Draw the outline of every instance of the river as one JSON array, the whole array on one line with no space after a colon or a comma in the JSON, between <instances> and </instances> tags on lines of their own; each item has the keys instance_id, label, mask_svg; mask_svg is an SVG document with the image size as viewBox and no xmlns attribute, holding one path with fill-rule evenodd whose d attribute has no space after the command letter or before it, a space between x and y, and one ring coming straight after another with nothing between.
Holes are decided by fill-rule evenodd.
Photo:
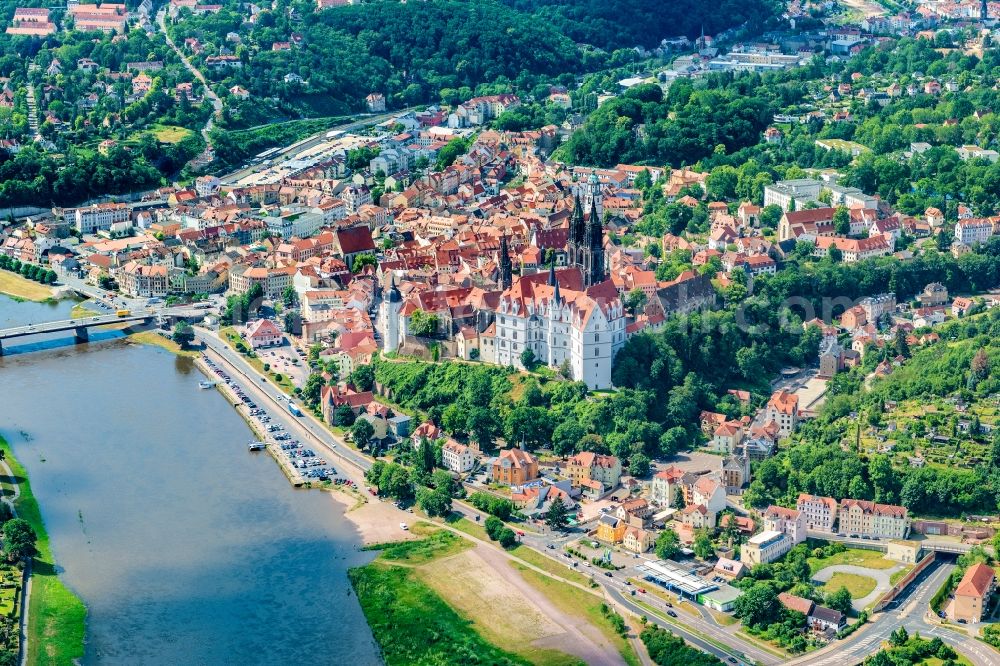
<instances>
[{"instance_id":1,"label":"river","mask_svg":"<svg viewBox=\"0 0 1000 666\"><path fill-rule=\"evenodd\" d=\"M378 663L377 648L346 576L347 569L370 561L370 554L356 550L359 537L338 503L322 491L294 490L268 455L248 453L245 443L254 436L218 391L199 390L197 382L204 377L189 360L157 348L134 345L118 338L78 345L62 340L36 343L32 354L12 345L0 362L0 429L27 470L44 516L62 579L82 598L88 609L86 664L275 664L301 661L362 666ZM0 327L65 318L73 304L18 303L0 295Z\"/></svg>"}]
</instances>

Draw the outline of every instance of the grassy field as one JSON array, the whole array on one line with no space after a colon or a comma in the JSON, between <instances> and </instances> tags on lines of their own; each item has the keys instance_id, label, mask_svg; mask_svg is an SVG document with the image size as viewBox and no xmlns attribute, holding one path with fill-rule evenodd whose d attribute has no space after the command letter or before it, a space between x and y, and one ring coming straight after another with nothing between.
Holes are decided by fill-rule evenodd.
<instances>
[{"instance_id":1,"label":"grassy field","mask_svg":"<svg viewBox=\"0 0 1000 666\"><path fill-rule=\"evenodd\" d=\"M33 496L25 470L15 458L9 444L0 437L0 447L5 453L7 462L19 482L21 494L16 503L17 514L30 523L38 536L37 546L38 552L33 563L27 643L28 664L60 666L73 664L83 656L86 608L77 596L62 583L57 574L47 533L37 502Z\"/></svg>"},{"instance_id":2,"label":"grassy field","mask_svg":"<svg viewBox=\"0 0 1000 666\"><path fill-rule=\"evenodd\" d=\"M177 143L193 135L193 132L189 129L177 126L155 125L152 132L156 139L163 143Z\"/></svg>"},{"instance_id":3,"label":"grassy field","mask_svg":"<svg viewBox=\"0 0 1000 666\"><path fill-rule=\"evenodd\" d=\"M808 562L813 576L819 571L830 566L844 564L861 566L873 569L888 569L898 565L894 561L886 559L883 552L850 548L843 552L837 553L829 557L821 558L809 557Z\"/></svg>"},{"instance_id":4,"label":"grassy field","mask_svg":"<svg viewBox=\"0 0 1000 666\"><path fill-rule=\"evenodd\" d=\"M182 350L178 344L154 331L139 331L129 335L129 339L137 343L160 347L179 356L184 356L192 358L198 358L199 352L190 349L186 350Z\"/></svg>"},{"instance_id":5,"label":"grassy field","mask_svg":"<svg viewBox=\"0 0 1000 666\"><path fill-rule=\"evenodd\" d=\"M513 555L522 560L552 574L589 587L591 580L589 576L542 554L526 546L519 545L508 551ZM568 564L571 560L565 560Z\"/></svg>"},{"instance_id":6,"label":"grassy field","mask_svg":"<svg viewBox=\"0 0 1000 666\"><path fill-rule=\"evenodd\" d=\"M846 587L850 593L853 599L863 598L872 592L876 586L876 581L869 577L850 573L836 572L823 587L826 591L832 592L838 590L842 587Z\"/></svg>"},{"instance_id":7,"label":"grassy field","mask_svg":"<svg viewBox=\"0 0 1000 666\"><path fill-rule=\"evenodd\" d=\"M70 312L70 318L74 319L90 317L100 314L99 312L87 307L85 303L80 303L73 307Z\"/></svg>"},{"instance_id":8,"label":"grassy field","mask_svg":"<svg viewBox=\"0 0 1000 666\"><path fill-rule=\"evenodd\" d=\"M381 553L374 563L349 570L348 575L376 640L381 647L383 660L389 666L416 664L486 663L502 665L527 664L531 662L491 644L477 630L471 620L454 609L420 576L419 567L459 553L470 545L468 541L446 530L429 532L419 523L413 527L426 538L418 541L400 542L380 545Z\"/></svg>"},{"instance_id":9,"label":"grassy field","mask_svg":"<svg viewBox=\"0 0 1000 666\"><path fill-rule=\"evenodd\" d=\"M52 296L51 288L8 271L0 270L0 293L6 294L13 297L25 300L40 302L50 299Z\"/></svg>"},{"instance_id":10,"label":"grassy field","mask_svg":"<svg viewBox=\"0 0 1000 666\"><path fill-rule=\"evenodd\" d=\"M639 659L629 642L617 633L601 611L602 598L571 586L569 586L518 564L517 568L525 579L534 586L544 592L549 599L566 614L577 617L594 625L613 643L629 666L639 666Z\"/></svg>"}]
</instances>

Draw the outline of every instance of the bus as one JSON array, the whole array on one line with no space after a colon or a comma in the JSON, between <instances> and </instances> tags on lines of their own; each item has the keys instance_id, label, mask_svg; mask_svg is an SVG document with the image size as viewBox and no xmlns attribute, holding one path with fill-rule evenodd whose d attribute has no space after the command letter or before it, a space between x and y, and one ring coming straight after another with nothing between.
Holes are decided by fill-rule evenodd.
<instances>
[{"instance_id":1,"label":"bus","mask_svg":"<svg viewBox=\"0 0 1000 666\"><path fill-rule=\"evenodd\" d=\"M121 317L127 317L131 315L131 311L126 309L120 309L116 311L116 316Z\"/></svg>"},{"instance_id":2,"label":"bus","mask_svg":"<svg viewBox=\"0 0 1000 666\"><path fill-rule=\"evenodd\" d=\"M287 404L289 411L295 416L300 417L303 415L300 409L293 401L289 400Z\"/></svg>"}]
</instances>

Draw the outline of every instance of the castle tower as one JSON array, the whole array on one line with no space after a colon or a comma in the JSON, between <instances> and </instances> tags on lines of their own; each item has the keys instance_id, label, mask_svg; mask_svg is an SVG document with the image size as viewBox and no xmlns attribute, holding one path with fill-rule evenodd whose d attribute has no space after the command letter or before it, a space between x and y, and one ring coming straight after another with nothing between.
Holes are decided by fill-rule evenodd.
<instances>
[{"instance_id":1,"label":"castle tower","mask_svg":"<svg viewBox=\"0 0 1000 666\"><path fill-rule=\"evenodd\" d=\"M395 284L395 275L390 278L390 286L385 297L380 305L380 330L386 352L396 351L401 345L400 325L402 304L402 296Z\"/></svg>"},{"instance_id":2,"label":"castle tower","mask_svg":"<svg viewBox=\"0 0 1000 666\"><path fill-rule=\"evenodd\" d=\"M589 210L596 207L599 216L603 216L603 196L599 179L596 173L592 173L588 179L585 190L585 199L583 203L585 208Z\"/></svg>"}]
</instances>

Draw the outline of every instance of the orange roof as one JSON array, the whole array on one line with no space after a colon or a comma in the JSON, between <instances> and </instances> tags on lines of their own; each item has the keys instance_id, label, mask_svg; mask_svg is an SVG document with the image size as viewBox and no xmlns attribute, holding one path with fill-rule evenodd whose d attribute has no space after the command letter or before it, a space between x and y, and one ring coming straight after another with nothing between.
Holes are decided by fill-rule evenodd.
<instances>
[{"instance_id":1,"label":"orange roof","mask_svg":"<svg viewBox=\"0 0 1000 666\"><path fill-rule=\"evenodd\" d=\"M995 573L991 567L981 563L977 563L969 567L955 591L956 596L963 596L984 597L989 591L995 577Z\"/></svg>"}]
</instances>

